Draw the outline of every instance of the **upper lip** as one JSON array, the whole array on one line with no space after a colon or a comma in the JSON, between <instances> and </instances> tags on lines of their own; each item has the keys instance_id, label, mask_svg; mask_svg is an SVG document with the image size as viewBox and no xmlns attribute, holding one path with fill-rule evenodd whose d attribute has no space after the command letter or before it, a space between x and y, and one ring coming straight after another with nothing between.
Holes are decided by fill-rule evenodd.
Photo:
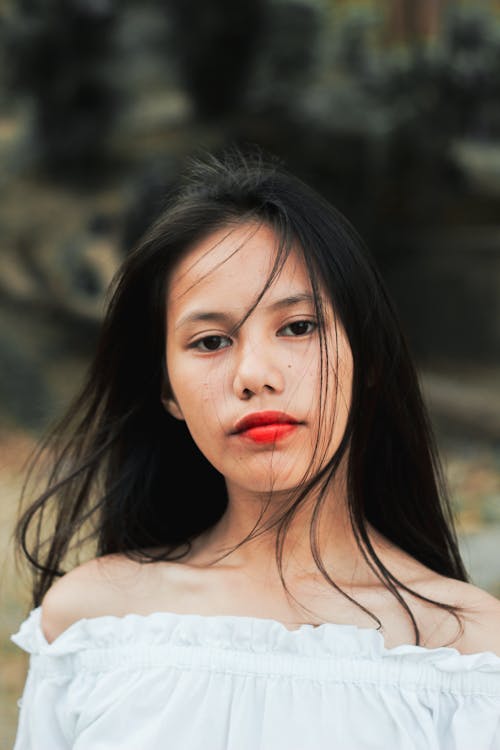
<instances>
[{"instance_id":1,"label":"upper lip","mask_svg":"<svg viewBox=\"0 0 500 750\"><path fill-rule=\"evenodd\" d=\"M262 411L249 414L245 416L236 423L233 430L233 434L239 433L252 428L273 424L297 424L298 420L286 413L279 411Z\"/></svg>"}]
</instances>

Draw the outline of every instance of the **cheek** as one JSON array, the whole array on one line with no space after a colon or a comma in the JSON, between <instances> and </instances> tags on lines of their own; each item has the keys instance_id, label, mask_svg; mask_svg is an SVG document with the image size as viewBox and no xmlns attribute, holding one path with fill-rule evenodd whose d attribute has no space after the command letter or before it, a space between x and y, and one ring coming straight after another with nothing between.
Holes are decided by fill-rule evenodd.
<instances>
[{"instance_id":1,"label":"cheek","mask_svg":"<svg viewBox=\"0 0 500 750\"><path fill-rule=\"evenodd\" d=\"M178 361L169 369L169 376L172 389L190 429L193 434L200 434L214 429L214 421L220 422L219 408L223 394L224 386L213 371L202 371L198 363L186 357L184 361Z\"/></svg>"},{"instance_id":2,"label":"cheek","mask_svg":"<svg viewBox=\"0 0 500 750\"><path fill-rule=\"evenodd\" d=\"M322 401L325 418L321 430L326 441L339 442L345 430L351 405L351 399L353 368L352 354L346 339L342 336L338 341L338 350L336 342L329 342L327 360L323 366L324 375L322 385L323 392L321 401ZM317 391L319 401L319 383Z\"/></svg>"},{"instance_id":3,"label":"cheek","mask_svg":"<svg viewBox=\"0 0 500 750\"><path fill-rule=\"evenodd\" d=\"M288 378L290 387L296 387L304 383L308 386L312 385L317 387L320 379L321 366L319 346L314 341L309 346L298 353L290 352L284 364L283 370Z\"/></svg>"},{"instance_id":4,"label":"cheek","mask_svg":"<svg viewBox=\"0 0 500 750\"><path fill-rule=\"evenodd\" d=\"M204 414L209 414L215 410L216 396L213 383L210 378L204 378L199 384L197 391L194 395L193 399L198 399Z\"/></svg>"},{"instance_id":5,"label":"cheek","mask_svg":"<svg viewBox=\"0 0 500 750\"><path fill-rule=\"evenodd\" d=\"M333 374L331 378L331 384L332 396L327 400L330 404L331 416L334 428L333 430L336 440L340 440L345 430L351 405L352 375L352 364L348 357L347 361L343 359L339 363L338 375Z\"/></svg>"}]
</instances>

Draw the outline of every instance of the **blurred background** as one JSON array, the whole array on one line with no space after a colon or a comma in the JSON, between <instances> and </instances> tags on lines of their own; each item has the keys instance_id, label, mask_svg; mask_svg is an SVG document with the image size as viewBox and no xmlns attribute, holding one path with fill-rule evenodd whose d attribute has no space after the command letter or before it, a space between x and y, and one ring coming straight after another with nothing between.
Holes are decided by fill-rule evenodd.
<instances>
[{"instance_id":1,"label":"blurred background","mask_svg":"<svg viewBox=\"0 0 500 750\"><path fill-rule=\"evenodd\" d=\"M282 158L288 167L327 196L357 227L381 266L416 357L449 482L463 552L473 582L500 597L500 155L500 0L51 0L0 0L0 632L0 748L11 748L26 665L25 656L8 640L28 611L27 580L14 568L11 538L26 455L76 391L93 350L107 288L116 268L160 209L165 192L189 155L228 144L257 144Z\"/></svg>"}]
</instances>

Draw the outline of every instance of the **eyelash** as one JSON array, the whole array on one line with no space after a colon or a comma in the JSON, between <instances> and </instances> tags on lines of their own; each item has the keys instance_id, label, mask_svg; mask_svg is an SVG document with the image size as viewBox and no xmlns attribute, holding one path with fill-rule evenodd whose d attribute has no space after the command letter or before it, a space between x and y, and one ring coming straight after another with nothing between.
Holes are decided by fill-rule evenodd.
<instances>
[{"instance_id":1,"label":"eyelash","mask_svg":"<svg viewBox=\"0 0 500 750\"><path fill-rule=\"evenodd\" d=\"M231 344L231 340L229 337L216 334L213 335L205 336L193 342L188 347L205 353L210 353L217 352L229 347ZM277 335L287 335L280 332L295 325L301 325L306 324L310 328L306 331L289 337L294 338L300 338L312 334L317 328L317 322L310 320L298 320L290 322L279 330ZM229 342L226 346L218 347L212 349L208 348L202 348L202 345L209 340L225 340Z\"/></svg>"}]
</instances>

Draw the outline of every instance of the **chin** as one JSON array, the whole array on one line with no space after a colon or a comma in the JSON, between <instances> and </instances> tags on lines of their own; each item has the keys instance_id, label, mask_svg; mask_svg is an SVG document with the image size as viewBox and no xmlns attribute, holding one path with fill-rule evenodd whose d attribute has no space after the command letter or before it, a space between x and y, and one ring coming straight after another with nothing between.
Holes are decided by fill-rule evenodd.
<instances>
[{"instance_id":1,"label":"chin","mask_svg":"<svg viewBox=\"0 0 500 750\"><path fill-rule=\"evenodd\" d=\"M292 493L299 490L304 481L304 477L284 476L281 473L271 478L267 476L261 479L255 474L244 479L240 478L230 482L231 486L236 486L247 492L262 495L279 495Z\"/></svg>"}]
</instances>

